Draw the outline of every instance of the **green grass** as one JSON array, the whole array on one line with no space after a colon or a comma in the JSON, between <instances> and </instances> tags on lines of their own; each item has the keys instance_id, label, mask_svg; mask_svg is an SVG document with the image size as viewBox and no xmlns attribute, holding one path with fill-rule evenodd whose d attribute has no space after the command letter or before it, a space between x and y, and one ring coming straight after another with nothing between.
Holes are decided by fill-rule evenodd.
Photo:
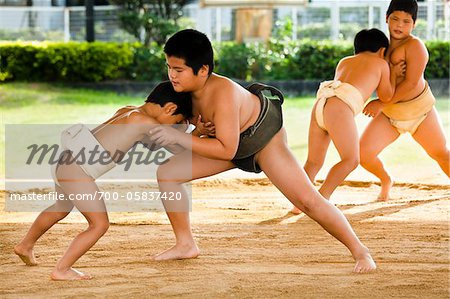
<instances>
[{"instance_id":1,"label":"green grass","mask_svg":"<svg viewBox=\"0 0 450 299\"><path fill-rule=\"evenodd\" d=\"M0 85L0 110L1 114L0 141L0 177L4 177L4 162L5 132L4 124L69 124L79 122L90 124L100 123L107 119L120 107L126 105L138 105L144 101L146 95L136 96L119 95L113 92L109 92L70 88L45 84L10 83ZM290 98L285 101L284 108L284 117L290 146L297 158L302 162L307 158L307 142L310 113L314 101L313 97L303 97L301 98ZM382 159L391 165L427 165L433 163L409 135L402 135L399 140L386 149L382 154ZM447 136L450 128L450 99L438 99L437 105ZM327 157L325 168L331 166L339 157L331 145L330 153ZM360 134L370 119L360 114L356 119Z\"/></svg>"}]
</instances>

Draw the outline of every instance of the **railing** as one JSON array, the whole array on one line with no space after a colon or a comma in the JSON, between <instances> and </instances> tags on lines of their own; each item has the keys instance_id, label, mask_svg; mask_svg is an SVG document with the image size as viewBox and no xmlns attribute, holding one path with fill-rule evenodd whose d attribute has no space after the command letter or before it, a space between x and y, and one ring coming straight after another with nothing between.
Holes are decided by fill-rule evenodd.
<instances>
[{"instance_id":1,"label":"railing","mask_svg":"<svg viewBox=\"0 0 450 299\"><path fill-rule=\"evenodd\" d=\"M310 3L305 7L280 7L275 9L275 25L288 19L292 21L293 29L291 33L292 38L333 39L353 39L355 33L363 28L376 27L386 31L385 14L389 1L375 1L365 2L332 0L334 1L318 1ZM0 6L0 40L55 40L64 41L85 39L85 7L10 7ZM203 31L212 39L218 41L234 39L234 28L235 16L233 8L201 8L196 4L190 4L184 7L184 16L191 19L197 29ZM430 0L419 4L419 14L414 33L425 40L450 40L450 2L441 0ZM96 40L111 41L131 41L135 38L124 31L120 27L118 19L118 8L114 6L95 6L95 32Z\"/></svg>"},{"instance_id":2,"label":"railing","mask_svg":"<svg viewBox=\"0 0 450 299\"><path fill-rule=\"evenodd\" d=\"M0 40L14 40L18 39L27 40L55 40L64 41L85 39L85 7L0 7ZM118 18L118 8L114 6L95 6L95 32L97 40L109 41L113 40L122 41L135 39L120 28Z\"/></svg>"}]
</instances>

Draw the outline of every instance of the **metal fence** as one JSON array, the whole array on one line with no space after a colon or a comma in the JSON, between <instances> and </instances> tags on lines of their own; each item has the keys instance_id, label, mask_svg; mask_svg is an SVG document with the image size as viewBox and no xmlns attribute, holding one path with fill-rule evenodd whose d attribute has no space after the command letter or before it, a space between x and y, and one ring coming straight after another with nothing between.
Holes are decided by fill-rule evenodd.
<instances>
[{"instance_id":1,"label":"metal fence","mask_svg":"<svg viewBox=\"0 0 450 299\"><path fill-rule=\"evenodd\" d=\"M36 40L67 41L71 40L80 41L85 39L85 7L0 7L0 40ZM120 28L118 18L118 8L113 6L96 6L94 14L95 20L95 34L97 40L106 41L132 41L136 39L127 33Z\"/></svg>"},{"instance_id":2,"label":"metal fence","mask_svg":"<svg viewBox=\"0 0 450 299\"><path fill-rule=\"evenodd\" d=\"M274 26L280 27L291 21L292 28L290 34L293 39L305 38L318 39L353 39L355 33L361 29L366 28L376 27L386 31L385 14L389 1L334 1L318 1L310 3L305 7L279 7L274 10ZM41 40L64 41L75 40L79 41L85 39L85 7L47 7L43 6L23 7L14 7L0 6L0 40ZM234 40L235 9L231 8L200 8L198 4L189 4L184 9L184 17L199 30L204 32L212 39L217 41ZM430 0L419 4L419 13L414 33L425 40L450 40L450 3L443 0ZM118 20L119 8L112 6L95 6L95 32L96 40L109 41L133 41L135 38L121 29Z\"/></svg>"},{"instance_id":3,"label":"metal fence","mask_svg":"<svg viewBox=\"0 0 450 299\"><path fill-rule=\"evenodd\" d=\"M355 33L362 29L375 27L387 31L386 18L385 14L389 5L389 1L372 1L368 2L344 1L338 1L326 1L314 2L304 8L293 8L291 11L291 18L294 24L293 39L304 37L322 39L353 39ZM413 33L426 40L439 39L449 39L450 33L450 3L443 0L430 0L426 2L419 2L418 18L416 22L416 27Z\"/></svg>"}]
</instances>

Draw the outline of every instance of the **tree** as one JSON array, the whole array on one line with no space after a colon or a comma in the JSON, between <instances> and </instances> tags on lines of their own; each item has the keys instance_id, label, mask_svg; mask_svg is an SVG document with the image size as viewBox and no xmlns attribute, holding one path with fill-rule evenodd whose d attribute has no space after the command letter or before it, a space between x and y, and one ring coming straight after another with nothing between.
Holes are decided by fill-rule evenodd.
<instances>
[{"instance_id":1,"label":"tree","mask_svg":"<svg viewBox=\"0 0 450 299\"><path fill-rule=\"evenodd\" d=\"M177 21L182 15L182 7L187 4L188 0L112 0L115 4L121 7L119 15L120 22L123 29L134 36L144 44L147 46L153 41L161 45L165 43L167 37L180 29Z\"/></svg>"}]
</instances>

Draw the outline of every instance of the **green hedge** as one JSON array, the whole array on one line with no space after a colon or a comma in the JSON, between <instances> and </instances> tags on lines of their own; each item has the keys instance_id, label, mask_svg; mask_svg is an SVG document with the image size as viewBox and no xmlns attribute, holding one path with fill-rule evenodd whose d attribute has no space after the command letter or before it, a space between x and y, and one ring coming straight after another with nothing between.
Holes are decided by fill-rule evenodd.
<instances>
[{"instance_id":1,"label":"green hedge","mask_svg":"<svg viewBox=\"0 0 450 299\"><path fill-rule=\"evenodd\" d=\"M143 81L160 80L166 78L166 70L163 49L154 43L148 49L137 43L120 43L100 42L90 43L80 42L58 43L49 42L37 43L14 42L16 43L0 43L0 81L68 81L75 82L79 81L96 82L106 80L122 79ZM216 72L232 78L246 80L293 80L300 79L319 80L332 78L338 61L343 57L352 54L353 50L351 43L343 42L300 40L302 41L271 41L266 44L251 43L243 44L232 42L224 42L215 44L216 54ZM426 43L430 56L430 60L425 74L428 79L449 78L449 61L450 41L434 41Z\"/></svg>"},{"instance_id":2,"label":"green hedge","mask_svg":"<svg viewBox=\"0 0 450 299\"><path fill-rule=\"evenodd\" d=\"M11 80L26 81L87 81L96 82L108 79L112 79L123 78L126 71L133 60L133 47L129 44L107 43L103 42L87 43L80 43L76 42L62 43L45 42L41 43L25 43L4 43L0 44L0 77Z\"/></svg>"},{"instance_id":3,"label":"green hedge","mask_svg":"<svg viewBox=\"0 0 450 299\"><path fill-rule=\"evenodd\" d=\"M450 42L436 41L431 41L426 43L429 54L429 61L425 73L425 77L428 79L433 79L437 78L444 79L449 79L450 75L449 73L450 63Z\"/></svg>"},{"instance_id":4,"label":"green hedge","mask_svg":"<svg viewBox=\"0 0 450 299\"><path fill-rule=\"evenodd\" d=\"M354 54L352 43L345 42L301 40L299 41L288 41L282 42L272 41L265 45L255 44L237 44L232 42L216 44L215 47L218 51L216 72L238 79L247 80L291 80L300 79L319 80L333 78L336 65L342 57ZM448 79L450 67L449 57L450 49L450 41L431 41L426 43L429 54L429 60L425 74L426 79Z\"/></svg>"},{"instance_id":5,"label":"green hedge","mask_svg":"<svg viewBox=\"0 0 450 299\"><path fill-rule=\"evenodd\" d=\"M140 44L136 44L133 50L133 62L128 66L126 79L130 79L142 81L154 81L160 80L166 78L166 73L167 75L165 56L162 47L159 47L156 43L152 43L149 49Z\"/></svg>"}]
</instances>

